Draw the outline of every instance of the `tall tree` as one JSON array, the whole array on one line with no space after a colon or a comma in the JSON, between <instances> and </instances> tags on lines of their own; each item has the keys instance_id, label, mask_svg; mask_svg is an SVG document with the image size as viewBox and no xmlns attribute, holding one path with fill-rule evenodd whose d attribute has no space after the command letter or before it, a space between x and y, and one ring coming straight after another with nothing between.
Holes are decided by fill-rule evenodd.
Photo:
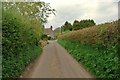
<instances>
[{"instance_id":1,"label":"tall tree","mask_svg":"<svg viewBox=\"0 0 120 80\"><path fill-rule=\"evenodd\" d=\"M7 2L3 4L3 6L4 10L5 10L13 8L17 9L21 14L22 15L29 16L30 18L36 20L34 19L39 20L40 20L45 23L46 21L47 23L47 17L48 19L49 15L53 13L54 15L55 13L54 14L55 9L52 9L49 4L50 3L40 2L14 2L16 3L12 2Z\"/></svg>"},{"instance_id":2,"label":"tall tree","mask_svg":"<svg viewBox=\"0 0 120 80\"><path fill-rule=\"evenodd\" d=\"M87 19L89 20L81 20L80 23L79 23L81 28L85 28L88 27L96 25L95 24L94 20Z\"/></svg>"},{"instance_id":3,"label":"tall tree","mask_svg":"<svg viewBox=\"0 0 120 80\"><path fill-rule=\"evenodd\" d=\"M80 25L78 20L75 20L73 23L73 29L76 30L78 29Z\"/></svg>"},{"instance_id":4,"label":"tall tree","mask_svg":"<svg viewBox=\"0 0 120 80\"><path fill-rule=\"evenodd\" d=\"M72 27L71 22L70 24L67 20L64 25L62 27L64 31L68 30L72 31Z\"/></svg>"},{"instance_id":5,"label":"tall tree","mask_svg":"<svg viewBox=\"0 0 120 80\"><path fill-rule=\"evenodd\" d=\"M78 30L84 28L96 25L94 21L95 20L91 20L90 19L86 20L81 20L80 22L77 20L76 19L73 23L73 28L74 30Z\"/></svg>"}]
</instances>

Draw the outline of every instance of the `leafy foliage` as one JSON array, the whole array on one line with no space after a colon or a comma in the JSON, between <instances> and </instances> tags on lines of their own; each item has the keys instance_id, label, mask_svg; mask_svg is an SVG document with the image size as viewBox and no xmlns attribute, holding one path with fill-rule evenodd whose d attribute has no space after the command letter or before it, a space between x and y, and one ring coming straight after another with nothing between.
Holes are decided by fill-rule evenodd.
<instances>
[{"instance_id":1,"label":"leafy foliage","mask_svg":"<svg viewBox=\"0 0 120 80\"><path fill-rule=\"evenodd\" d=\"M44 33L41 37L42 40L47 39L48 39L48 36L45 34Z\"/></svg>"},{"instance_id":2,"label":"leafy foliage","mask_svg":"<svg viewBox=\"0 0 120 80\"><path fill-rule=\"evenodd\" d=\"M3 61L2 64L2 77L5 78L15 78L20 76L22 72L29 63L33 60L41 53L42 49L38 44L39 40L40 40L42 35L43 35L43 23L47 21L46 20L49 14L53 11L49 5L43 2L36 3L30 2L15 2L17 3L9 2L5 2L7 3L3 3L2 14L3 14L2 19L2 49L3 47L2 52Z\"/></svg>"},{"instance_id":3,"label":"leafy foliage","mask_svg":"<svg viewBox=\"0 0 120 80\"><path fill-rule=\"evenodd\" d=\"M59 39L61 39L73 41L78 41L82 43L86 43L94 45L95 44L100 44L104 46L107 46L107 44L110 45L108 44L113 44L117 43L118 38L118 34L117 23L116 21L115 24L108 23L99 25L97 26L90 27L88 28L84 28L80 30L70 32L59 36Z\"/></svg>"},{"instance_id":4,"label":"leafy foliage","mask_svg":"<svg viewBox=\"0 0 120 80\"><path fill-rule=\"evenodd\" d=\"M79 23L79 28L77 29L84 28L94 26L95 24L94 20L89 20L91 19L87 20L81 20Z\"/></svg>"},{"instance_id":5,"label":"leafy foliage","mask_svg":"<svg viewBox=\"0 0 120 80\"><path fill-rule=\"evenodd\" d=\"M73 31L65 34L60 35L59 38L59 43L63 46L79 61L94 75L97 77L104 78L119 78L119 65L120 67L119 63L120 63L118 56L119 54L116 53L119 51L117 51L119 47L118 40L119 35L118 30L118 21L114 21L116 22L108 23L107 23L91 27L82 29L77 31Z\"/></svg>"},{"instance_id":6,"label":"leafy foliage","mask_svg":"<svg viewBox=\"0 0 120 80\"><path fill-rule=\"evenodd\" d=\"M64 31L68 30L72 31L72 27L71 22L70 24L67 20L64 25L62 27L62 31Z\"/></svg>"},{"instance_id":7,"label":"leafy foliage","mask_svg":"<svg viewBox=\"0 0 120 80\"><path fill-rule=\"evenodd\" d=\"M16 3L10 2L6 2L6 4L5 2L3 6L4 10L6 10L14 8L20 12L22 14L20 15L29 16L30 19L35 20L35 19L43 22L47 22L47 18L50 16L48 15L53 13L55 16L55 9L52 9L49 4L50 3L40 2L14 2Z\"/></svg>"},{"instance_id":8,"label":"leafy foliage","mask_svg":"<svg viewBox=\"0 0 120 80\"><path fill-rule=\"evenodd\" d=\"M86 44L82 44L78 42L73 42L65 40L59 40L58 42L69 51L70 54L76 58L76 60L83 64L85 68L89 69L87 70L91 72L91 74L95 75L96 78L119 78L119 64L118 60L119 60L117 56L117 49L116 45L114 46L110 46L106 48L99 48L99 45L95 45L93 46Z\"/></svg>"},{"instance_id":9,"label":"leafy foliage","mask_svg":"<svg viewBox=\"0 0 120 80\"><path fill-rule=\"evenodd\" d=\"M77 20L76 19L73 23L73 29L75 30L80 29L79 26L80 26L80 22Z\"/></svg>"},{"instance_id":10,"label":"leafy foliage","mask_svg":"<svg viewBox=\"0 0 120 80\"><path fill-rule=\"evenodd\" d=\"M3 9L3 14L2 21L3 19L2 30L2 49L3 47L2 52L3 61L2 64L2 76L3 78L10 77L12 78L19 77L23 70L25 69L26 65L30 63L30 61L31 61L37 57L42 50L41 49L38 45L37 47L37 42L39 41L41 34L41 27L39 26L36 26L36 24L32 24L32 22L26 17L22 16L16 11L15 15L14 12L16 10L12 11L14 10L10 10L4 11ZM37 27L37 31L39 31L39 33L38 35L35 29Z\"/></svg>"},{"instance_id":11,"label":"leafy foliage","mask_svg":"<svg viewBox=\"0 0 120 80\"><path fill-rule=\"evenodd\" d=\"M93 20L87 19L89 20L81 20L80 22L77 20L74 21L73 26L73 30L77 30L82 29L88 27L94 26L95 24L94 20Z\"/></svg>"},{"instance_id":12,"label":"leafy foliage","mask_svg":"<svg viewBox=\"0 0 120 80\"><path fill-rule=\"evenodd\" d=\"M69 31L82 29L88 27L94 26L95 24L94 20L93 20L87 19L89 20L82 20L80 21L76 20L72 23L74 24L72 26L71 23L70 24L67 20L63 26L61 26L63 32L64 31L69 30Z\"/></svg>"}]
</instances>

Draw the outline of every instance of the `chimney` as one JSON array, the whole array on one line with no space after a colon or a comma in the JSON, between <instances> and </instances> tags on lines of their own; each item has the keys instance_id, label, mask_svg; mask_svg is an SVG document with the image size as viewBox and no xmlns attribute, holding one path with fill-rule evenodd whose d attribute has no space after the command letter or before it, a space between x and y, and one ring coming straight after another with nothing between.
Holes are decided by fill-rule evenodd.
<instances>
[{"instance_id":1,"label":"chimney","mask_svg":"<svg viewBox=\"0 0 120 80\"><path fill-rule=\"evenodd\" d=\"M51 27L51 31L53 27L51 25L50 29Z\"/></svg>"}]
</instances>

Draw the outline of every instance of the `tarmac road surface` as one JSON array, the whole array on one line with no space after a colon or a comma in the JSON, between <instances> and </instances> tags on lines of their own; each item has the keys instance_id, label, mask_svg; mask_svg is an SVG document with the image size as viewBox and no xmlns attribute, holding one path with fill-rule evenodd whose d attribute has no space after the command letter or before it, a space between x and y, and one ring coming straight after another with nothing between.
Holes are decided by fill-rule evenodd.
<instances>
[{"instance_id":1,"label":"tarmac road surface","mask_svg":"<svg viewBox=\"0 0 120 80\"><path fill-rule=\"evenodd\" d=\"M32 65L33 67L29 69L27 70L29 71L26 71L24 76L22 77L25 78L93 78L89 73L89 72L84 69L82 65L75 60L66 50L55 41L50 41L50 44L49 44L43 48L43 52L37 60Z\"/></svg>"}]
</instances>

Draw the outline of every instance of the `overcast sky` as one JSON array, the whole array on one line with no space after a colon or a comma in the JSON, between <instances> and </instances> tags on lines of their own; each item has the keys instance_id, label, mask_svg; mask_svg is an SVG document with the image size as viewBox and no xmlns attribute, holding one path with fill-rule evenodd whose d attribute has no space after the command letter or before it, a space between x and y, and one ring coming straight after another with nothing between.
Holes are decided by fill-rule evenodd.
<instances>
[{"instance_id":1,"label":"overcast sky","mask_svg":"<svg viewBox=\"0 0 120 80\"><path fill-rule=\"evenodd\" d=\"M85 19L92 19L96 22L95 23L99 24L112 21L118 19L118 1L120 0L40 0L46 2L46 3L50 3L50 6L56 10L56 16L54 15L50 15L50 18L49 16L48 21L46 25L44 26L47 28L51 26L52 25L54 29L58 27L61 27L65 22L66 21L71 22L69 23L73 23L74 20L80 20L78 21Z\"/></svg>"}]
</instances>

